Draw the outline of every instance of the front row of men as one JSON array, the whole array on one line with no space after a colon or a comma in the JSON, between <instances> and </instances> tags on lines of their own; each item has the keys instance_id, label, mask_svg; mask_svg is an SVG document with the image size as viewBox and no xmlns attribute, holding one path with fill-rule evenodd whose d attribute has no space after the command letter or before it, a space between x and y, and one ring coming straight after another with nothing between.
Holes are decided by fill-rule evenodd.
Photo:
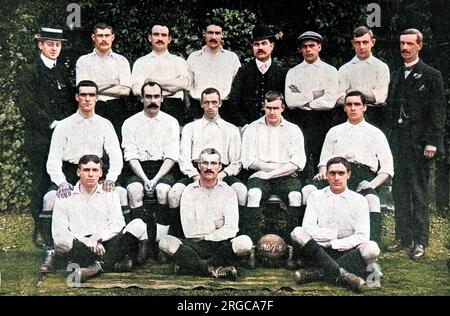
<instances>
[{"instance_id":1,"label":"front row of men","mask_svg":"<svg viewBox=\"0 0 450 316\"><path fill-rule=\"evenodd\" d=\"M326 163L326 176L330 186L311 194L302 225L294 228L291 235L294 246L294 258L310 269L300 269L295 272L295 280L300 284L320 280L338 282L358 291L362 290L368 271L379 277L383 276L376 261L380 251L377 244L369 239L369 207L365 198L347 188L347 182L351 175L351 166L345 158L335 156ZM52 260L46 262L49 269L56 259L61 264L70 261L80 266L74 274L81 283L103 272L122 271L131 271L134 264L144 264L149 238L146 225L141 219L135 219L126 225L121 212L120 200L116 191L106 191L98 184L102 174L103 161L96 155L83 155L79 161L77 171L78 181L69 197L56 199L52 228L55 250L50 251ZM187 186L182 195L180 213L185 238L179 238L169 235L163 236L159 242L159 249L172 258L175 273L214 277L236 280L238 276L236 266L242 259L251 257L254 250L253 242L249 236L241 234L237 236L239 229L239 216L237 196L234 190L218 177L222 168L220 152L208 147L199 154L199 179Z\"/></svg>"}]
</instances>

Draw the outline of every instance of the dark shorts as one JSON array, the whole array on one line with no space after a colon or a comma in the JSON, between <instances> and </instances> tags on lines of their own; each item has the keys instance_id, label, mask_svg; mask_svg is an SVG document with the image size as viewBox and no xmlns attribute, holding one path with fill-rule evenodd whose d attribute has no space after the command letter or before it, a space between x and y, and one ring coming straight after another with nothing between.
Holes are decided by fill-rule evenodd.
<instances>
[{"instance_id":1,"label":"dark shorts","mask_svg":"<svg viewBox=\"0 0 450 316\"><path fill-rule=\"evenodd\" d=\"M261 189L262 193L262 197L261 202L266 203L269 198L271 194L275 194L288 206L288 196L290 192L294 191L301 192L301 182L299 177L286 176L268 180L264 180L257 178L252 178L247 181L247 189L257 188Z\"/></svg>"},{"instance_id":2,"label":"dark shorts","mask_svg":"<svg viewBox=\"0 0 450 316\"><path fill-rule=\"evenodd\" d=\"M152 179L158 172L164 161L145 161L140 163L145 173L149 179ZM144 183L140 178L133 174L131 168L128 163L126 172L128 176L124 176L125 182L125 187L134 182L138 182L142 184ZM162 183L167 184L171 186L175 183L175 179L173 173L174 166L166 175L162 177L158 183Z\"/></svg>"}]
</instances>

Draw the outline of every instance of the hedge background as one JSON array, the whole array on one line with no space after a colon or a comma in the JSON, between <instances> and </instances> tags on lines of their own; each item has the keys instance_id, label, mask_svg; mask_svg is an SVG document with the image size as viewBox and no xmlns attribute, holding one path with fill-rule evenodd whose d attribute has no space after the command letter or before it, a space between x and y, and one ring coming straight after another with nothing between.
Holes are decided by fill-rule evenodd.
<instances>
[{"instance_id":1,"label":"hedge background","mask_svg":"<svg viewBox=\"0 0 450 316\"><path fill-rule=\"evenodd\" d=\"M354 56L350 41L352 29L357 26L366 24L367 4L375 2L381 6L381 27L373 29L378 40L373 53L388 64L391 69L400 65L401 61L398 46L398 37L401 30L411 27L419 28L425 35L425 44L420 57L441 71L450 84L450 0L377 0L367 1L355 0L327 1L323 0L311 1L294 0L290 1L222 0L110 1L102 2L83 0L77 2L81 7L81 27L70 30L66 24L67 16L71 13L66 11L67 5L75 1L54 0L50 1L25 0L15 2L0 0L0 175L0 212L26 211L29 200L27 193L31 184L30 176L23 168L24 159L21 153L23 138L23 121L15 104L15 96L20 92L15 83L16 76L24 64L31 62L40 54L32 37L43 26L63 28L69 40L64 46L61 56L68 63L75 81L74 66L78 57L93 50L90 36L93 25L104 20L115 28L116 38L113 49L128 58L131 66L136 59L148 53L151 48L145 37L151 26L158 22L165 23L170 27L173 40L169 48L170 52L186 57L203 45L200 26L207 14L219 15L225 22L226 30L225 47L237 53L243 64L251 58L250 40L251 30L257 23L269 24L284 34L278 43L274 54L277 63L292 67L302 61L295 49L297 35L307 30L316 30L324 36L324 43L320 58L338 68Z\"/></svg>"}]
</instances>

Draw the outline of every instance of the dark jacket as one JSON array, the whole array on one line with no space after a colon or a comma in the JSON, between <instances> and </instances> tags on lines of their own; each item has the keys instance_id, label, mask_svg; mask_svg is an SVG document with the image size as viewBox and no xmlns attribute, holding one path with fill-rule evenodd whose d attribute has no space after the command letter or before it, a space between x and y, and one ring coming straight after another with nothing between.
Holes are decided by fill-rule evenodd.
<instances>
[{"instance_id":1,"label":"dark jacket","mask_svg":"<svg viewBox=\"0 0 450 316\"><path fill-rule=\"evenodd\" d=\"M288 70L277 66L273 61L270 67L264 75L260 72L256 65L255 58L247 64L239 69L233 81L227 108L223 109L223 115L228 121L238 126L243 126L252 122L258 119L263 115L262 108L265 93L269 91L277 91L283 93L285 88L285 78Z\"/></svg>"},{"instance_id":2,"label":"dark jacket","mask_svg":"<svg viewBox=\"0 0 450 316\"><path fill-rule=\"evenodd\" d=\"M56 67L52 69L47 68L40 57L32 64L25 65L19 80L19 85L18 104L21 114L25 120L25 130L40 133L47 134L49 130L49 125L55 120L60 120L74 113L76 108L75 95L75 91L71 85L68 73L65 67L59 61Z\"/></svg>"},{"instance_id":3,"label":"dark jacket","mask_svg":"<svg viewBox=\"0 0 450 316\"><path fill-rule=\"evenodd\" d=\"M443 149L443 144L442 139L444 132L446 113L446 105L444 87L444 83L440 72L419 60L412 70L408 77L404 79L404 70L403 66L392 73L386 110L387 115L386 119L387 129L393 136L399 128L409 124L411 136L407 141L412 142L418 157L423 156L424 147L428 144L438 147L438 152L442 153ZM399 123L402 104L405 113L409 118L403 118L403 122Z\"/></svg>"}]
</instances>

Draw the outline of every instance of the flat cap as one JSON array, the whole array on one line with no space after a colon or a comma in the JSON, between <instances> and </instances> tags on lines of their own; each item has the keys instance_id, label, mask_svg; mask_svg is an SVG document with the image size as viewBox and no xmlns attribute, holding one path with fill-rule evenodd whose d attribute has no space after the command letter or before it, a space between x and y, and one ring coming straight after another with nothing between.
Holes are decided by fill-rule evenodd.
<instances>
[{"instance_id":1,"label":"flat cap","mask_svg":"<svg viewBox=\"0 0 450 316\"><path fill-rule=\"evenodd\" d=\"M300 44L305 40L312 40L322 43L322 36L319 34L313 31L307 31L303 33L297 38L297 43Z\"/></svg>"}]
</instances>

